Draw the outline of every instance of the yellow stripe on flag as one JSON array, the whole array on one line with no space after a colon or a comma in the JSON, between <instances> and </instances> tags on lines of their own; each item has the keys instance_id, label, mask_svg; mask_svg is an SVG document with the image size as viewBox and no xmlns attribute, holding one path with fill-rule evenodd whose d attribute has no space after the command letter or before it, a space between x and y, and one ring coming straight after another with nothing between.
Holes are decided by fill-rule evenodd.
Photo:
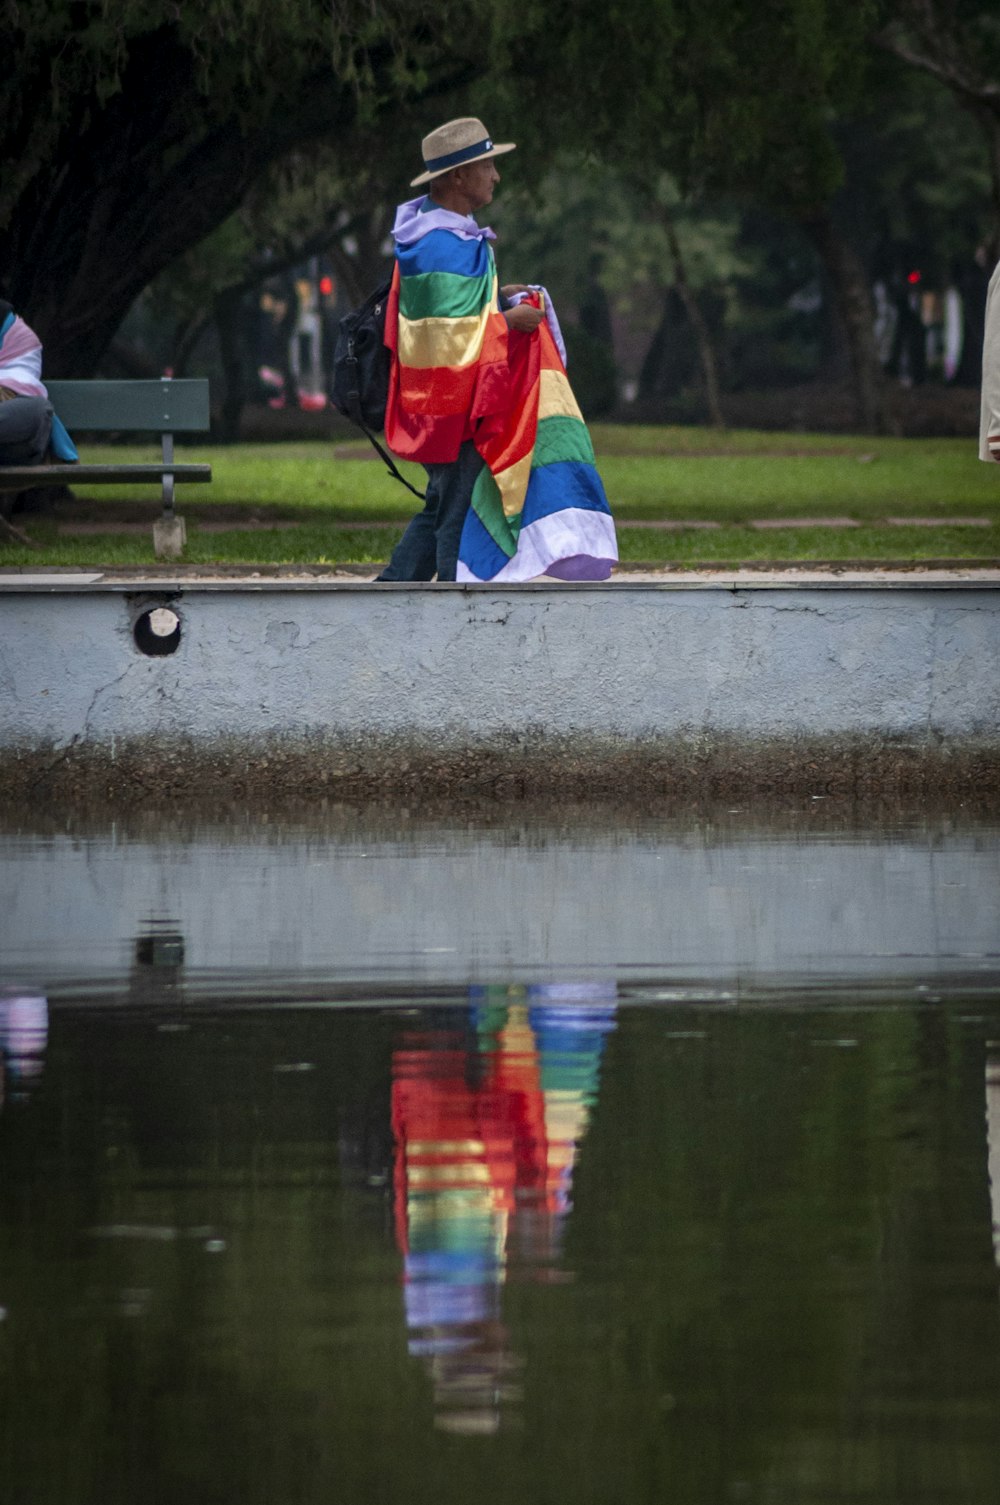
<instances>
[{"instance_id":1,"label":"yellow stripe on flag","mask_svg":"<svg viewBox=\"0 0 1000 1505\"><path fill-rule=\"evenodd\" d=\"M530 475L532 460L532 451L517 462L496 474L494 478L500 492L504 515L508 518L519 515L523 508Z\"/></svg>"},{"instance_id":2,"label":"yellow stripe on flag","mask_svg":"<svg viewBox=\"0 0 1000 1505\"><path fill-rule=\"evenodd\" d=\"M430 1156L452 1154L481 1155L485 1152L483 1141L475 1138L462 1140L412 1140L407 1143L407 1152L410 1157Z\"/></svg>"},{"instance_id":3,"label":"yellow stripe on flag","mask_svg":"<svg viewBox=\"0 0 1000 1505\"><path fill-rule=\"evenodd\" d=\"M431 316L411 321L400 314L398 320L398 358L404 366L420 369L467 366L478 360L489 318L498 312L497 280L494 276L492 296L479 314L457 318Z\"/></svg>"},{"instance_id":4,"label":"yellow stripe on flag","mask_svg":"<svg viewBox=\"0 0 1000 1505\"><path fill-rule=\"evenodd\" d=\"M407 1179L412 1187L452 1183L459 1183L469 1187L489 1181L489 1170L483 1163L468 1162L459 1164L429 1165L417 1165L407 1164Z\"/></svg>"},{"instance_id":5,"label":"yellow stripe on flag","mask_svg":"<svg viewBox=\"0 0 1000 1505\"><path fill-rule=\"evenodd\" d=\"M540 374L539 421L546 417L560 416L571 417L583 421L581 412L572 391L565 372L549 369L543 369Z\"/></svg>"}]
</instances>

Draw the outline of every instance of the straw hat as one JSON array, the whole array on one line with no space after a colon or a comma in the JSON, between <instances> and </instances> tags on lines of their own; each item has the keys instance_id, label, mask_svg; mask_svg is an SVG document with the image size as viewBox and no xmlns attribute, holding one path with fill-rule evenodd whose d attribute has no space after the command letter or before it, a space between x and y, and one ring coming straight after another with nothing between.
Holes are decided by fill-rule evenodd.
<instances>
[{"instance_id":1,"label":"straw hat","mask_svg":"<svg viewBox=\"0 0 1000 1505\"><path fill-rule=\"evenodd\" d=\"M481 120L474 118L461 118L446 123L423 138L422 149L425 171L411 182L412 187L424 184L456 167L509 152L516 148L514 143L494 144Z\"/></svg>"}]
</instances>

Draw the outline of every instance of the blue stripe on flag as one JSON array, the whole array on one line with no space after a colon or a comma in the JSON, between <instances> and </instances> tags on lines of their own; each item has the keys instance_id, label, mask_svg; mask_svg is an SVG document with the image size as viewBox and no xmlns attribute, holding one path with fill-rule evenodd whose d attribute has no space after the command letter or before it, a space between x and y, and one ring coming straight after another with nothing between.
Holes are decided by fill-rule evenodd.
<instances>
[{"instance_id":1,"label":"blue stripe on flag","mask_svg":"<svg viewBox=\"0 0 1000 1505\"><path fill-rule=\"evenodd\" d=\"M610 515L610 509L597 468L581 461L559 461L532 470L521 523L521 528L569 508L593 511ZM509 557L489 533L471 506L465 518L458 557L473 575L482 580L492 579L509 561Z\"/></svg>"},{"instance_id":2,"label":"blue stripe on flag","mask_svg":"<svg viewBox=\"0 0 1000 1505\"><path fill-rule=\"evenodd\" d=\"M576 508L611 514L599 473L595 467L583 462L571 460L554 462L532 470L521 520L522 527L566 508Z\"/></svg>"},{"instance_id":3,"label":"blue stripe on flag","mask_svg":"<svg viewBox=\"0 0 1000 1505\"><path fill-rule=\"evenodd\" d=\"M500 548L471 506L465 518L460 544L459 557L477 579L485 580L492 579L509 561L509 556Z\"/></svg>"},{"instance_id":4,"label":"blue stripe on flag","mask_svg":"<svg viewBox=\"0 0 1000 1505\"><path fill-rule=\"evenodd\" d=\"M472 277L483 277L491 268L492 261L489 244L486 240L463 240L448 230L439 229L430 232L408 247L396 246L396 257L403 277L431 272L449 272Z\"/></svg>"}]
</instances>

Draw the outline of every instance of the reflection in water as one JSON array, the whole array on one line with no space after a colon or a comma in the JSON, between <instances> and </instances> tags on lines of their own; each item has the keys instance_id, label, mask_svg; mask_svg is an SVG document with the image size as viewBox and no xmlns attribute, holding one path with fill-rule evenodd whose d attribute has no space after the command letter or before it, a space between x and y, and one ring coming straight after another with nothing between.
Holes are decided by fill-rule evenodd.
<instances>
[{"instance_id":1,"label":"reflection in water","mask_svg":"<svg viewBox=\"0 0 1000 1505\"><path fill-rule=\"evenodd\" d=\"M136 936L133 944L132 965L129 976L128 1002L140 1005L159 1006L175 1004L183 999L185 948L184 936L175 928L174 920L154 918L148 919L142 932Z\"/></svg>"},{"instance_id":2,"label":"reflection in water","mask_svg":"<svg viewBox=\"0 0 1000 1505\"><path fill-rule=\"evenodd\" d=\"M36 1077L26 1101L0 1112L0 1450L7 1493L37 1505L406 1501L407 1505L606 1504L997 1505L1000 1493L1000 965L996 932L1000 822L961 816L870 817L828 801L772 816L712 810L474 820L308 810L296 824L251 812L204 826L136 817L110 827L0 830L2 982L0 1046L14 1090ZM527 988L537 977L620 978L619 991Z\"/></svg>"},{"instance_id":3,"label":"reflection in water","mask_svg":"<svg viewBox=\"0 0 1000 1505\"><path fill-rule=\"evenodd\" d=\"M16 830L0 811L0 860L7 886L0 914L0 949L6 971L55 999L89 984L103 997L127 988L130 947L140 970L168 974L182 935L185 999L232 996L234 985L273 994L273 985L451 988L551 979L626 976L633 982L733 989L892 979L898 987L945 981L980 984L998 973L996 896L1000 882L1000 823L927 810L898 816L830 799L773 814L700 805L680 813L492 811L489 820L457 813L437 820L408 811L309 810L307 818L213 812L211 819L143 815L92 827L75 817L43 836L35 812Z\"/></svg>"},{"instance_id":4,"label":"reflection in water","mask_svg":"<svg viewBox=\"0 0 1000 1505\"><path fill-rule=\"evenodd\" d=\"M466 1017L454 1028L413 1031L393 1057L392 1121L395 1144L395 1217L397 1240L404 1257L406 1314L410 1353L424 1359L433 1380L437 1426L451 1432L490 1433L499 1429L502 1403L519 1398L512 1374L518 1366L501 1313L500 1290L511 1268L531 1279L555 1278L564 1221L570 1209L574 1162L596 1097L604 1039L615 1023L615 984L587 984L472 989Z\"/></svg>"},{"instance_id":5,"label":"reflection in water","mask_svg":"<svg viewBox=\"0 0 1000 1505\"><path fill-rule=\"evenodd\" d=\"M583 1003L520 988L475 994L454 1006L380 994L358 1009L57 1007L42 1091L0 1118L0 1431L6 1478L30 1481L30 1505L201 1501L246 1505L382 1500L432 1505L646 1502L707 1505L741 1499L779 1505L995 1505L1000 1498L1000 1323L987 1165L997 1197L998 1100L991 1071L984 1114L984 1064L1000 1034L1000 995L971 1012L944 1001L908 1009L867 999L855 1007L640 1004L621 990Z\"/></svg>"},{"instance_id":6,"label":"reflection in water","mask_svg":"<svg viewBox=\"0 0 1000 1505\"><path fill-rule=\"evenodd\" d=\"M987 1053L985 1074L988 1166L993 1244L996 1262L1000 1266L1000 1055Z\"/></svg>"},{"instance_id":7,"label":"reflection in water","mask_svg":"<svg viewBox=\"0 0 1000 1505\"><path fill-rule=\"evenodd\" d=\"M29 1085L41 1075L48 1034L48 1004L44 994L10 992L0 992L0 1102L9 1090L14 1099L26 1096Z\"/></svg>"}]
</instances>

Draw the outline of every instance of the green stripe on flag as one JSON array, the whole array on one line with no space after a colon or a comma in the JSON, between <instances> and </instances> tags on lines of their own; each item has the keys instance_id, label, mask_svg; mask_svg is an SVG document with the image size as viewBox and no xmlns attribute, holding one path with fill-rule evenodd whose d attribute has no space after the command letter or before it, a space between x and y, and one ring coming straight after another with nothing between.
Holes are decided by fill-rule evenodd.
<instances>
[{"instance_id":1,"label":"green stripe on flag","mask_svg":"<svg viewBox=\"0 0 1000 1505\"><path fill-rule=\"evenodd\" d=\"M577 418L560 415L539 419L531 469L561 461L577 461L594 464L595 458L589 433L585 424Z\"/></svg>"},{"instance_id":2,"label":"green stripe on flag","mask_svg":"<svg viewBox=\"0 0 1000 1505\"><path fill-rule=\"evenodd\" d=\"M501 549L510 557L515 553L520 526L520 514L515 518L508 518L504 515L501 495L492 474L485 465L477 477L472 495L471 506L487 531Z\"/></svg>"},{"instance_id":3,"label":"green stripe on flag","mask_svg":"<svg viewBox=\"0 0 1000 1505\"><path fill-rule=\"evenodd\" d=\"M400 281L399 310L404 317L411 320L429 317L460 317L477 314L489 303L493 288L493 269L478 278L447 272L434 272L402 277Z\"/></svg>"}]
</instances>

